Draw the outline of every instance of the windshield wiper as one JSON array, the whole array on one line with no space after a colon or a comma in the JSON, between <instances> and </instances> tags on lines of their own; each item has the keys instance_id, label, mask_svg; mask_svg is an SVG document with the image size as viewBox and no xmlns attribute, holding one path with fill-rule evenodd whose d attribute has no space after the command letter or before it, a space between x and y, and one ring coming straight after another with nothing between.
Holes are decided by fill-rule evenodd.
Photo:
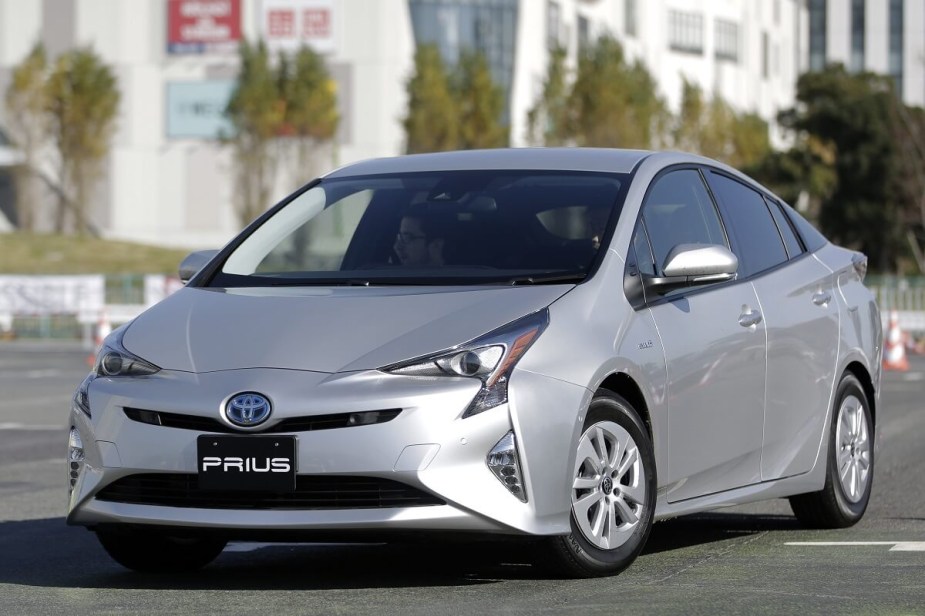
<instances>
[{"instance_id":1,"label":"windshield wiper","mask_svg":"<svg viewBox=\"0 0 925 616\"><path fill-rule=\"evenodd\" d=\"M506 282L512 286L545 284L568 283L581 283L587 276L583 274L565 274L561 275L546 275L524 276L518 276L510 279Z\"/></svg>"}]
</instances>

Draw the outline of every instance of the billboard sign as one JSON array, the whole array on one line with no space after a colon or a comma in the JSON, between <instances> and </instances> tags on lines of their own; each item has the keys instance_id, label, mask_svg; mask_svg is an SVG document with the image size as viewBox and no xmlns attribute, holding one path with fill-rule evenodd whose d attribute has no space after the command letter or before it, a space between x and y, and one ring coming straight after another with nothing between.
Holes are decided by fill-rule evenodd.
<instances>
[{"instance_id":1,"label":"billboard sign","mask_svg":"<svg viewBox=\"0 0 925 616\"><path fill-rule=\"evenodd\" d=\"M260 22L262 35L271 51L293 51L305 44L318 53L331 53L335 51L335 41L333 27L333 0L263 0Z\"/></svg>"},{"instance_id":2,"label":"billboard sign","mask_svg":"<svg viewBox=\"0 0 925 616\"><path fill-rule=\"evenodd\" d=\"M234 51L241 36L241 0L168 0L168 24L167 51L172 54L196 54L217 52L222 53Z\"/></svg>"},{"instance_id":3,"label":"billboard sign","mask_svg":"<svg viewBox=\"0 0 925 616\"><path fill-rule=\"evenodd\" d=\"M171 82L167 84L167 138L185 138L218 139L223 133L230 134L231 126L224 113L236 84L232 79L194 82Z\"/></svg>"}]
</instances>

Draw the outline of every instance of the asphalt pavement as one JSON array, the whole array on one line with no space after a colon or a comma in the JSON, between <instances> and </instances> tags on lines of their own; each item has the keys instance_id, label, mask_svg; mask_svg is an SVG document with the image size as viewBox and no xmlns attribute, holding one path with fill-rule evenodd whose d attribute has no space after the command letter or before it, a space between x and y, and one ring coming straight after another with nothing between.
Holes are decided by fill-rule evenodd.
<instances>
[{"instance_id":1,"label":"asphalt pavement","mask_svg":"<svg viewBox=\"0 0 925 616\"><path fill-rule=\"evenodd\" d=\"M616 577L591 580L559 580L546 575L529 546L518 543L448 543L429 540L410 545L232 544L212 565L194 575L148 576L129 572L110 560L89 531L64 525L66 423L71 394L87 371L85 349L70 343L0 342L0 615L64 613L69 614L468 614L491 613L517 614L568 613L595 614L925 614L925 388L925 358L913 358L910 372L886 372L880 412L880 440L871 507L856 527L831 531L802 530L782 499L657 523L644 553L627 571Z\"/></svg>"}]
</instances>

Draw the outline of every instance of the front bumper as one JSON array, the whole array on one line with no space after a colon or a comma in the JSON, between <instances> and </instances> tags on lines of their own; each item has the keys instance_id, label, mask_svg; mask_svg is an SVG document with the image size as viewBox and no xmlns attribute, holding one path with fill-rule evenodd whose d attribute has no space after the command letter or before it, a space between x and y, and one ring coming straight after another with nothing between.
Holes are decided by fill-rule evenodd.
<instances>
[{"instance_id":1,"label":"front bumper","mask_svg":"<svg viewBox=\"0 0 925 616\"><path fill-rule=\"evenodd\" d=\"M480 387L477 380L398 376L373 371L331 374L269 369L249 369L200 374L164 371L149 377L98 378L89 385L90 417L75 408L70 421L80 432L85 458L69 499L68 523L78 525L137 524L233 530L324 531L471 531L513 534L558 535L568 531L568 471L572 430L561 430L575 421L587 396L585 389L527 372L511 376L509 403L465 419L460 418ZM197 473L197 438L208 431L147 424L128 417L125 408L217 419L227 398L241 391L257 391L269 397L275 411L265 427L272 431L275 423L297 417L401 409L399 416L383 423L285 433L295 435L298 475L305 476L377 478L397 482L438 498L441 504L349 508L214 508L197 501L194 505L168 506L99 498L101 491L124 478L136 476L193 476ZM524 503L510 493L486 465L486 455L511 430L515 430L528 501ZM541 417L558 418L545 429L536 425Z\"/></svg>"}]
</instances>

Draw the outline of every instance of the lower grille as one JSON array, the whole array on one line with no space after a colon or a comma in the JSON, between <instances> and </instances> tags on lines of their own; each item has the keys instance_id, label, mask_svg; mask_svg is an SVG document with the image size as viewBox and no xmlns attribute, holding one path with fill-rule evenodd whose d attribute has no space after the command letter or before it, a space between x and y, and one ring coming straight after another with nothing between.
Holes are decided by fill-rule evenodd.
<instances>
[{"instance_id":1,"label":"lower grille","mask_svg":"<svg viewBox=\"0 0 925 616\"><path fill-rule=\"evenodd\" d=\"M97 500L112 502L190 508L272 510L323 510L410 507L444 505L445 501L418 489L392 480L368 477L297 475L295 491L282 493L220 490L200 490L196 474L141 474L124 477L107 486L96 495Z\"/></svg>"},{"instance_id":2,"label":"lower grille","mask_svg":"<svg viewBox=\"0 0 925 616\"><path fill-rule=\"evenodd\" d=\"M288 418L268 428L259 430L260 433L274 433L297 432L332 429L370 425L391 421L401 413L401 409L386 409L386 410L331 414ZM180 414L125 407L122 412L131 420L152 425L205 432L240 434L242 432L211 417Z\"/></svg>"}]
</instances>

